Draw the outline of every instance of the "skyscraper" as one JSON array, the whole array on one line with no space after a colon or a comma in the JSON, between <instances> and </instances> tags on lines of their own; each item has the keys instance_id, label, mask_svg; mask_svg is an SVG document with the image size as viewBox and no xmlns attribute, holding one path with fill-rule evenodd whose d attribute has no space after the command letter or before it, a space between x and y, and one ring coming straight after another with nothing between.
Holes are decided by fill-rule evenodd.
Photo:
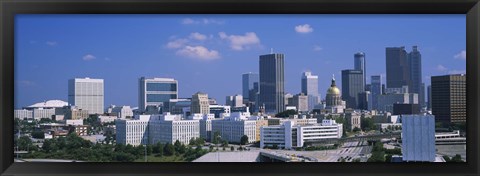
<instances>
[{"instance_id":1,"label":"skyscraper","mask_svg":"<svg viewBox=\"0 0 480 176\"><path fill-rule=\"evenodd\" d=\"M436 116L436 121L449 123L466 122L466 78L465 74L458 74L456 75L432 76L431 79L431 86L432 114Z\"/></svg>"},{"instance_id":2,"label":"skyscraper","mask_svg":"<svg viewBox=\"0 0 480 176\"><path fill-rule=\"evenodd\" d=\"M346 100L346 107L355 109L358 108L358 99L359 93L364 92L365 88L364 89L363 76L363 71L359 70L342 70L342 93L343 91L342 97L345 102Z\"/></svg>"},{"instance_id":3,"label":"skyscraper","mask_svg":"<svg viewBox=\"0 0 480 176\"><path fill-rule=\"evenodd\" d=\"M232 96L226 96L226 101L225 105L227 105L233 107L242 107L243 105L243 99L242 95L237 95L239 94Z\"/></svg>"},{"instance_id":4,"label":"skyscraper","mask_svg":"<svg viewBox=\"0 0 480 176\"><path fill-rule=\"evenodd\" d=\"M88 110L88 114L104 114L104 79L92 79L88 78L76 78L68 80L68 104L77 106L79 109Z\"/></svg>"},{"instance_id":5,"label":"skyscraper","mask_svg":"<svg viewBox=\"0 0 480 176\"><path fill-rule=\"evenodd\" d=\"M312 75L311 72L304 72L302 76L301 83L301 89L303 94L307 95L308 99L308 110L311 111L314 107L314 106L318 104L320 100L319 92L318 91L318 76L316 75Z\"/></svg>"},{"instance_id":6,"label":"skyscraper","mask_svg":"<svg viewBox=\"0 0 480 176\"><path fill-rule=\"evenodd\" d=\"M411 51L408 55L409 70L410 80L409 85L408 83L410 93L415 93L419 94L419 104L424 107L424 91L423 93L421 89L422 83L422 72L421 55L419 51L417 46L413 46Z\"/></svg>"},{"instance_id":7,"label":"skyscraper","mask_svg":"<svg viewBox=\"0 0 480 176\"><path fill-rule=\"evenodd\" d=\"M144 112L147 106L157 106L162 107L168 103L170 99L178 99L178 81L174 79L170 78L149 78L141 77L139 80L139 110Z\"/></svg>"},{"instance_id":8,"label":"skyscraper","mask_svg":"<svg viewBox=\"0 0 480 176\"><path fill-rule=\"evenodd\" d=\"M365 53L361 52L359 52L354 54L354 69L357 70L362 70L363 72L363 85L365 88L366 82L366 66Z\"/></svg>"},{"instance_id":9,"label":"skyscraper","mask_svg":"<svg viewBox=\"0 0 480 176\"><path fill-rule=\"evenodd\" d=\"M255 89L254 84L254 83L259 82L259 75L258 73L254 73L250 72L248 73L244 73L242 76L242 91L243 99L249 101L255 101L254 98L256 97L250 97L250 92Z\"/></svg>"},{"instance_id":10,"label":"skyscraper","mask_svg":"<svg viewBox=\"0 0 480 176\"><path fill-rule=\"evenodd\" d=\"M419 100L420 108L426 107L427 105L426 106L425 95L425 83L423 83L422 82L420 91L419 96Z\"/></svg>"},{"instance_id":11,"label":"skyscraper","mask_svg":"<svg viewBox=\"0 0 480 176\"><path fill-rule=\"evenodd\" d=\"M401 46L403 47L387 47L386 50L386 78L387 88L401 88L401 87L406 85L410 85L410 74L409 63L407 57L407 52L405 51L405 47Z\"/></svg>"},{"instance_id":12,"label":"skyscraper","mask_svg":"<svg viewBox=\"0 0 480 176\"><path fill-rule=\"evenodd\" d=\"M428 85L427 88L427 98L428 100L427 105L427 109L430 110L431 110L432 106L432 99L431 92L432 94L431 89L431 85Z\"/></svg>"},{"instance_id":13,"label":"skyscraper","mask_svg":"<svg viewBox=\"0 0 480 176\"><path fill-rule=\"evenodd\" d=\"M259 102L258 106L262 106L265 105L265 111L268 113L277 113L285 111L284 92L284 54L274 53L272 54L261 55L259 58L260 86Z\"/></svg>"},{"instance_id":14,"label":"skyscraper","mask_svg":"<svg viewBox=\"0 0 480 176\"><path fill-rule=\"evenodd\" d=\"M372 76L371 77L371 91L372 99L370 100L372 105L371 109L377 109L378 105L378 96L383 94L382 91L382 85L381 76L379 75L374 75Z\"/></svg>"},{"instance_id":15,"label":"skyscraper","mask_svg":"<svg viewBox=\"0 0 480 176\"><path fill-rule=\"evenodd\" d=\"M200 92L198 92L193 95L192 95L190 111L191 111L191 114L208 114L210 113L209 106L208 94Z\"/></svg>"}]
</instances>

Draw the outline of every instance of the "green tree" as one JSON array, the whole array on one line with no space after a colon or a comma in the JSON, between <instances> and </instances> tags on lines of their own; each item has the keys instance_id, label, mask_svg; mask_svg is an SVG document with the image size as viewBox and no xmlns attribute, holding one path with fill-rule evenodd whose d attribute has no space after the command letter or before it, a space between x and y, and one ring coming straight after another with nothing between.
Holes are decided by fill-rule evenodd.
<instances>
[{"instance_id":1,"label":"green tree","mask_svg":"<svg viewBox=\"0 0 480 176\"><path fill-rule=\"evenodd\" d=\"M375 127L375 126L374 122L372 118L361 118L361 129L364 131L369 131L374 129Z\"/></svg>"},{"instance_id":2,"label":"green tree","mask_svg":"<svg viewBox=\"0 0 480 176\"><path fill-rule=\"evenodd\" d=\"M44 132L42 131L35 131L31 133L32 137L36 139L44 139L45 137Z\"/></svg>"},{"instance_id":3,"label":"green tree","mask_svg":"<svg viewBox=\"0 0 480 176\"><path fill-rule=\"evenodd\" d=\"M146 146L147 148L147 155L151 155L153 153L153 149L152 145L148 145Z\"/></svg>"},{"instance_id":4,"label":"green tree","mask_svg":"<svg viewBox=\"0 0 480 176\"><path fill-rule=\"evenodd\" d=\"M220 143L220 139L221 139L219 131L215 131L213 136L212 139L212 143L215 144L219 144Z\"/></svg>"},{"instance_id":5,"label":"green tree","mask_svg":"<svg viewBox=\"0 0 480 176\"><path fill-rule=\"evenodd\" d=\"M175 148L172 144L168 143L164 146L164 155L169 156L171 156L175 154Z\"/></svg>"},{"instance_id":6,"label":"green tree","mask_svg":"<svg viewBox=\"0 0 480 176\"><path fill-rule=\"evenodd\" d=\"M457 154L455 156L451 158L450 162L465 162L461 159L461 155Z\"/></svg>"},{"instance_id":7,"label":"green tree","mask_svg":"<svg viewBox=\"0 0 480 176\"><path fill-rule=\"evenodd\" d=\"M240 140L240 144L243 145L247 144L248 142L248 136L247 135L243 135Z\"/></svg>"},{"instance_id":8,"label":"green tree","mask_svg":"<svg viewBox=\"0 0 480 176\"><path fill-rule=\"evenodd\" d=\"M297 114L297 111L293 110L287 110L276 114L275 117L284 117L282 118L289 117L290 115L294 115Z\"/></svg>"},{"instance_id":9,"label":"green tree","mask_svg":"<svg viewBox=\"0 0 480 176\"><path fill-rule=\"evenodd\" d=\"M222 143L222 147L228 147L229 145L229 144L227 140L223 140Z\"/></svg>"},{"instance_id":10,"label":"green tree","mask_svg":"<svg viewBox=\"0 0 480 176\"><path fill-rule=\"evenodd\" d=\"M393 155L387 154L385 157L385 162L391 162L392 156Z\"/></svg>"},{"instance_id":11,"label":"green tree","mask_svg":"<svg viewBox=\"0 0 480 176\"><path fill-rule=\"evenodd\" d=\"M49 118L41 118L38 123L40 124L49 123L54 123L55 121Z\"/></svg>"},{"instance_id":12,"label":"green tree","mask_svg":"<svg viewBox=\"0 0 480 176\"><path fill-rule=\"evenodd\" d=\"M360 128L356 127L353 129L353 132L357 132L360 131Z\"/></svg>"},{"instance_id":13,"label":"green tree","mask_svg":"<svg viewBox=\"0 0 480 176\"><path fill-rule=\"evenodd\" d=\"M32 141L29 137L25 136L20 137L17 141L17 145L19 150L29 150L33 149L33 146Z\"/></svg>"}]
</instances>

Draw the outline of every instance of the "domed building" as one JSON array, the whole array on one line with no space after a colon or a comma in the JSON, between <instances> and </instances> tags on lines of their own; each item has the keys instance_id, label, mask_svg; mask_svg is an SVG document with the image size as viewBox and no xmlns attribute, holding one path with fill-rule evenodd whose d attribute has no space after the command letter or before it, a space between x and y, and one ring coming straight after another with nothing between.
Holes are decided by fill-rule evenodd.
<instances>
[{"instance_id":1,"label":"domed building","mask_svg":"<svg viewBox=\"0 0 480 176\"><path fill-rule=\"evenodd\" d=\"M345 101L342 101L341 97L341 93L340 90L336 85L334 75L332 78L332 82L330 87L327 91L326 98L326 105L325 109L331 113L342 113L345 108Z\"/></svg>"}]
</instances>

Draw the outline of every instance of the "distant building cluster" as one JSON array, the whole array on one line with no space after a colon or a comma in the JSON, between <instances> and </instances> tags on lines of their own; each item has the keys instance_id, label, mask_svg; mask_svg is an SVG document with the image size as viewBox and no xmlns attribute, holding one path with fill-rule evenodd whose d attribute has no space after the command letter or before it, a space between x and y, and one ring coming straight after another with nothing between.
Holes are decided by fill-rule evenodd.
<instances>
[{"instance_id":1,"label":"distant building cluster","mask_svg":"<svg viewBox=\"0 0 480 176\"><path fill-rule=\"evenodd\" d=\"M138 107L112 105L104 109L104 79L76 78L68 80L68 103L60 100L51 100L34 104L14 111L15 118L24 119L37 119L48 118L78 128L77 133L83 135L81 124L73 120L83 120L93 116L98 118L101 123L114 123L116 142L122 144L138 145L175 142L188 143L191 139L202 138L211 142L217 137L232 143L241 143L245 135L248 139L247 143L259 142L261 147L276 147L289 149L300 147L312 140L340 138L347 132L364 130L363 120L371 121L376 125L368 127L379 131L402 129L404 161L432 161L432 139L434 140L435 122L450 123L466 122L466 74L432 76L430 85L426 85L422 80L422 56L417 46L413 46L410 53L403 47L386 47L386 77L381 75L370 75L368 84L366 52L353 53L354 67L341 70L341 88L337 87L337 82L334 75L323 99L320 95L318 87L320 79L309 70L300 74L301 90L292 94L285 92L285 55L280 53L272 53L259 56L259 65L258 72L249 72L242 74L242 94L233 93L225 96L225 104L218 104L216 99L210 98L206 92L198 92L189 97L179 98L179 81L173 78L150 78L142 77L138 79ZM44 128L53 129L55 135L60 135L62 125L53 124Z\"/></svg>"}]
</instances>

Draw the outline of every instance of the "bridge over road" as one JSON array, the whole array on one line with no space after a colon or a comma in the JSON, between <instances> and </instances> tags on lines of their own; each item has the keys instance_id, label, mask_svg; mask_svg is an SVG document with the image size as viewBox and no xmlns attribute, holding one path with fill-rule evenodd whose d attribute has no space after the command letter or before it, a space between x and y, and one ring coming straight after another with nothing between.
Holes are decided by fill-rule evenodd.
<instances>
[{"instance_id":1,"label":"bridge over road","mask_svg":"<svg viewBox=\"0 0 480 176\"><path fill-rule=\"evenodd\" d=\"M326 144L341 144L346 142L363 141L372 141L379 140L387 138L395 138L399 139L401 136L401 132L394 132L396 133L376 134L372 135L358 136L342 138L319 139L305 141L304 144L306 146L314 146Z\"/></svg>"}]
</instances>

